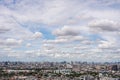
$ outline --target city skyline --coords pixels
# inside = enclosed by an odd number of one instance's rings
[[[0,61],[28,61],[26,62],[35,61],[68,61],[72,61],[105,62],[120,62],[120,42],[119,44],[120,38],[120,14],[120,0],[111,0],[113,1],[107,0],[0,0]]]

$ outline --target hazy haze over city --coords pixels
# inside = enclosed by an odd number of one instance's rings
[[[120,6],[120,0],[0,0],[0,61],[86,61],[105,62],[109,62],[120,61]]]

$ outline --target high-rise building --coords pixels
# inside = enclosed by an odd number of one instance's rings
[[[117,71],[118,71],[118,66],[116,65],[112,65],[112,70]]]

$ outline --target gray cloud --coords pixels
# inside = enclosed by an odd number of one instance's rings
[[[78,33],[80,33],[78,29],[77,29],[73,27],[65,26],[60,29],[57,29],[54,31],[53,32],[54,35],[59,36],[76,36],[80,34]]]
[[[95,20],[97,21],[92,21],[91,24],[90,22],[88,26],[94,30],[99,31],[108,31],[112,32],[116,31],[120,31],[120,24],[117,22],[110,20]]]
[[[9,31],[11,30],[6,28],[1,28],[0,31],[1,35],[3,33],[5,33]]]
[[[17,46],[22,44],[22,40],[18,40],[11,38],[9,38],[5,40],[0,40],[0,45],[3,46]]]

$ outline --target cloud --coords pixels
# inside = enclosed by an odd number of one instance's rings
[[[10,31],[10,29],[6,27],[2,26],[0,26],[0,32],[1,34],[6,32]]]
[[[77,41],[82,41],[88,39],[81,35],[75,36],[71,36],[67,35],[65,36],[61,36],[57,37],[58,40],[62,40],[60,39],[67,40],[68,42]]]
[[[31,0],[27,0],[25,1],[21,1],[17,2],[16,0],[16,4],[8,3],[11,5],[6,5],[1,7],[1,8],[3,12],[1,12],[2,16],[4,14],[12,16],[15,18],[20,22],[38,22],[49,25],[68,24],[75,23],[82,18],[83,19],[88,19],[89,17],[88,18],[86,17],[90,15],[85,15],[84,12],[81,12],[80,9],[82,9],[83,10],[83,6],[86,6],[84,5],[79,5],[77,1],[70,1],[72,0],[68,1],[69,0],[61,1],[56,0],[50,1],[50,2],[46,0],[44,1],[34,1],[34,2]],[[79,17],[81,16],[86,16],[84,17]],[[35,7],[30,7],[33,6]],[[71,10],[72,8],[72,12]]]
[[[0,40],[1,47],[2,46],[18,46],[22,44],[22,40],[18,40],[11,38],[9,38],[5,40]]]
[[[113,32],[116,31],[120,31],[119,27],[120,29],[120,24],[118,22],[110,20],[95,20],[97,21],[92,21],[92,22],[88,24],[90,25],[88,25],[91,29],[99,31],[109,31]]]
[[[26,45],[27,47],[31,47],[33,45],[31,43],[27,43]]]
[[[51,0],[53,1],[45,0],[12,0],[9,1],[5,0],[1,0],[0,3],[0,49],[0,53],[2,57],[13,59],[24,60],[24,58],[27,58],[27,60],[40,60],[43,58],[44,60],[48,60],[52,59],[57,60],[70,60],[101,61],[114,61],[119,60],[119,48],[120,43],[118,43],[120,39],[119,37],[120,35],[120,23],[119,25],[120,18],[119,16],[120,12],[119,7],[120,1],[118,0],[108,1],[110,0],[92,0],[94,1],[88,0],[63,0]]]
[[[80,33],[78,29],[77,29],[73,27],[65,26],[60,29],[57,29],[54,31],[53,32],[54,35],[59,36],[75,36],[80,34],[78,33]]]
[[[33,39],[37,39],[42,37],[42,33],[40,32],[35,32],[32,36]]]
[[[41,32],[37,32],[37,31],[34,33],[28,29],[24,27],[12,17],[10,16],[0,16],[1,20],[0,21],[0,32],[1,34],[0,35],[1,39],[5,39],[10,38],[19,39],[26,40],[33,39],[37,39],[42,37],[42,33]]]
[[[44,40],[43,43],[52,44],[65,43],[69,41],[66,39],[56,39],[54,40]]]
[[[7,15],[12,16],[18,20],[20,22],[35,22],[39,23],[39,22],[44,24],[51,25],[58,25],[71,24],[71,23],[75,24],[79,24],[79,23],[87,20],[87,21],[91,20],[95,18],[118,18],[119,14],[119,11],[117,10],[109,9],[107,8],[106,10],[107,3],[111,4],[111,5],[115,4],[120,1],[107,1],[109,0],[104,1],[100,1],[96,0],[92,1],[86,0],[86,2],[82,1],[83,0],[76,1],[68,0],[62,1],[54,0],[49,2],[48,0],[43,1],[39,1],[35,0],[34,2],[31,0],[27,0],[25,1],[14,1],[16,2],[15,4],[11,1],[10,1],[9,5],[4,5],[6,6],[1,5],[1,11],[3,12],[0,12],[3,16],[3,14]],[[102,6],[106,9],[104,10],[99,9],[103,3],[104,5]],[[3,4],[8,2],[4,1]],[[96,9],[97,7],[98,9],[98,10]],[[105,13],[104,14],[104,15],[101,14]],[[95,4],[95,8],[94,6]]]
[[[6,44],[9,45],[18,45],[22,43],[22,40],[18,40],[9,38],[7,39],[6,40]]]
[[[20,24],[15,21],[12,17],[8,16],[0,16],[1,20],[0,21],[0,30],[1,34],[0,35],[1,39],[11,38],[20,39],[24,39],[30,37],[33,33],[20,25]]]
[[[98,3],[100,7],[100,5],[105,6],[109,6],[113,5],[117,3],[120,4],[120,1],[118,0],[111,1],[107,0],[99,0],[101,1],[97,0],[95,0],[91,2],[95,4],[95,7]]]
[[[104,48],[102,49],[106,48],[107,49],[115,47],[115,42],[111,41],[100,41],[100,44],[97,46],[100,48]]]
[[[51,44],[55,44],[66,43],[77,41],[82,41],[86,39],[85,37],[80,34],[80,32],[81,32],[79,28],[75,28],[72,26],[63,26],[65,27],[55,29],[55,30],[51,33],[57,37],[53,40],[44,40],[43,43]]]

